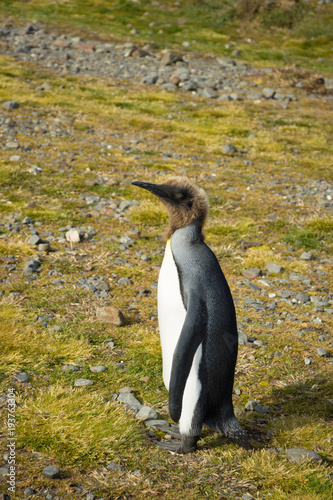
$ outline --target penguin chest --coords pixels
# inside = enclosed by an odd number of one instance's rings
[[[172,253],[170,239],[167,244],[163,261],[159,276],[158,285],[158,314],[163,363],[163,378],[165,386],[169,391],[169,385],[174,351],[178,341],[186,316],[186,311],[181,294],[179,277],[176,265]]]

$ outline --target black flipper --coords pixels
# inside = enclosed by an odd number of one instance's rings
[[[195,354],[199,346],[204,339],[204,331],[206,319],[206,308],[204,303],[200,300],[199,296],[193,293],[190,299],[186,317],[173,357],[169,390],[169,410],[171,418],[177,423],[180,418],[182,410],[182,403],[183,395],[187,379],[190,372]]]

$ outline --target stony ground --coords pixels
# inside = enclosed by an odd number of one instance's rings
[[[189,498],[328,498],[332,455],[328,420],[332,410],[330,378],[333,362],[332,223],[333,191],[330,151],[331,79],[297,72],[258,68],[230,59],[152,51],[150,47],[108,42],[80,33],[60,33],[36,24],[21,25],[5,22],[0,31],[2,74],[0,128],[2,142],[1,243],[1,292],[3,311],[2,343],[6,357],[1,403],[5,412],[10,385],[17,391],[18,464],[16,498],[74,499],[154,497],[178,498],[188,483]],[[206,238],[220,259],[234,295],[238,316],[240,349],[234,394],[236,413],[252,437],[256,451],[250,457],[206,430],[194,457],[170,458],[157,448],[153,441],[178,438],[177,428],[171,427],[166,408],[167,396],[162,384],[156,313],[156,283],[163,253],[162,231],[167,217],[155,201],[130,186],[134,179],[157,181],[168,173],[187,174],[207,190],[212,205]],[[78,422],[71,437],[63,430],[77,418],[72,412],[73,402],[90,416],[91,434]],[[5,478],[9,467],[4,459],[0,472]],[[293,468],[293,482],[287,480],[288,469]],[[113,426],[102,430],[108,418]],[[54,407],[63,397],[65,406]],[[315,461],[302,463],[306,455]],[[38,428],[45,438],[38,441]],[[108,441],[113,432],[118,439]]]

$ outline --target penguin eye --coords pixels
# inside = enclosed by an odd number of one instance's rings
[[[184,197],[183,193],[179,192],[175,194],[175,197],[178,199],[182,199]]]

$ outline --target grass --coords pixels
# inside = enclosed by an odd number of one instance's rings
[[[332,315],[315,310],[314,304],[278,303],[276,310],[257,311],[245,299],[254,298],[270,305],[284,287],[297,293],[304,290],[303,282],[278,283],[273,279],[288,279],[291,271],[313,279],[308,294],[329,297],[329,285],[332,274],[332,219],[330,208],[319,205],[318,183],[332,179],[331,111],[326,102],[301,95],[285,109],[274,107],[268,102],[210,102],[185,94],[161,92],[133,82],[115,82],[94,78],[57,76],[38,67],[0,56],[0,102],[16,98],[21,107],[13,112],[2,110],[2,115],[19,123],[19,145],[32,147],[29,153],[18,150],[19,161],[12,161],[13,151],[3,149],[0,160],[1,197],[0,256],[1,303],[0,316],[0,392],[3,396],[13,386],[17,396],[17,490],[11,500],[22,499],[24,488],[47,489],[65,500],[80,498],[93,490],[97,498],[188,498],[241,499],[245,492],[257,498],[323,500],[331,496],[332,454],[330,428],[332,381],[331,347]],[[255,450],[250,454],[227,442],[222,436],[205,428],[196,453],[182,458],[163,453],[151,443],[148,430],[112,398],[122,387],[131,386],[137,398],[167,420],[167,393],[163,385],[160,347],[157,327],[155,287],[163,254],[162,234],[167,220],[162,206],[150,194],[133,188],[129,182],[138,179],[154,182],[184,170],[210,195],[211,211],[205,231],[207,241],[219,258],[235,298],[238,318],[248,335],[265,342],[263,349],[240,345],[235,384],[242,392],[234,398],[235,407],[244,412],[238,417],[254,438]],[[86,28],[89,14],[93,30],[107,30],[121,38],[149,4],[86,2],[79,8],[75,2],[3,2],[4,9],[18,16],[34,18],[66,25],[68,12],[75,13],[70,21]],[[211,11],[202,2],[183,2],[176,12],[151,4],[151,14],[159,12],[158,20],[201,13],[206,42],[196,47],[214,51],[226,36],[217,29],[237,29],[231,10],[212,2],[217,19],[208,29]],[[247,267],[263,267],[271,260],[285,269],[281,275],[267,277],[274,283],[268,290],[256,279],[261,291],[251,289],[241,274]],[[103,215],[85,203],[82,194],[104,197],[115,202],[136,198],[140,202],[117,218],[111,205]],[[55,236],[50,254],[29,246],[30,228],[22,225],[17,233],[7,225],[30,216],[42,237]],[[61,226],[93,226],[97,235],[70,248],[69,243],[58,243]],[[324,463],[295,464],[286,460],[285,449],[289,447],[311,448],[321,454]],[[110,303],[122,309],[127,322],[121,327],[103,324],[96,319],[96,308]],[[101,276],[111,289],[106,300],[80,288],[79,278]],[[244,411],[245,402],[254,399],[272,408],[263,423],[258,422],[259,415]],[[178,47],[197,24],[180,24],[170,35],[170,46]],[[33,282],[22,274],[24,264],[39,253],[42,268]],[[288,70],[275,73],[262,82],[269,87],[276,78],[287,87],[293,78]],[[44,465],[59,465],[62,479],[51,481],[41,476]],[[136,230],[142,233],[132,246],[122,250],[117,239]],[[228,157],[220,149],[229,141],[244,153]],[[95,384],[84,389],[73,386],[77,378],[90,378]],[[125,466],[125,471],[110,471],[105,467],[111,460]],[[20,385],[13,376],[26,371],[30,383]],[[30,131],[37,112],[45,130]],[[319,260],[304,262],[299,257],[307,249]],[[37,163],[43,170],[34,177],[26,171]],[[35,89],[47,80],[52,88],[42,94]],[[7,429],[4,424],[0,448],[5,454]],[[240,242],[257,241],[261,245],[244,250]],[[90,367],[103,364],[107,369],[101,374],[92,373]],[[329,358],[318,357],[315,348],[325,346]],[[79,372],[63,371],[64,364],[77,364]],[[164,158],[163,152],[182,154],[182,158]],[[67,133],[51,134],[55,124]],[[118,278],[129,277],[131,284],[121,285]],[[134,146],[132,153],[122,148],[123,144]],[[312,364],[306,367],[304,357],[312,357]],[[273,30],[263,44],[278,34]],[[301,196],[293,185],[305,188]],[[1,408],[3,425],[7,406]],[[106,344],[109,338],[115,342],[112,349]],[[166,120],[171,108],[174,120]],[[85,183],[98,179],[99,186]],[[38,318],[48,315],[47,324]],[[320,316],[322,325],[312,322]]]

